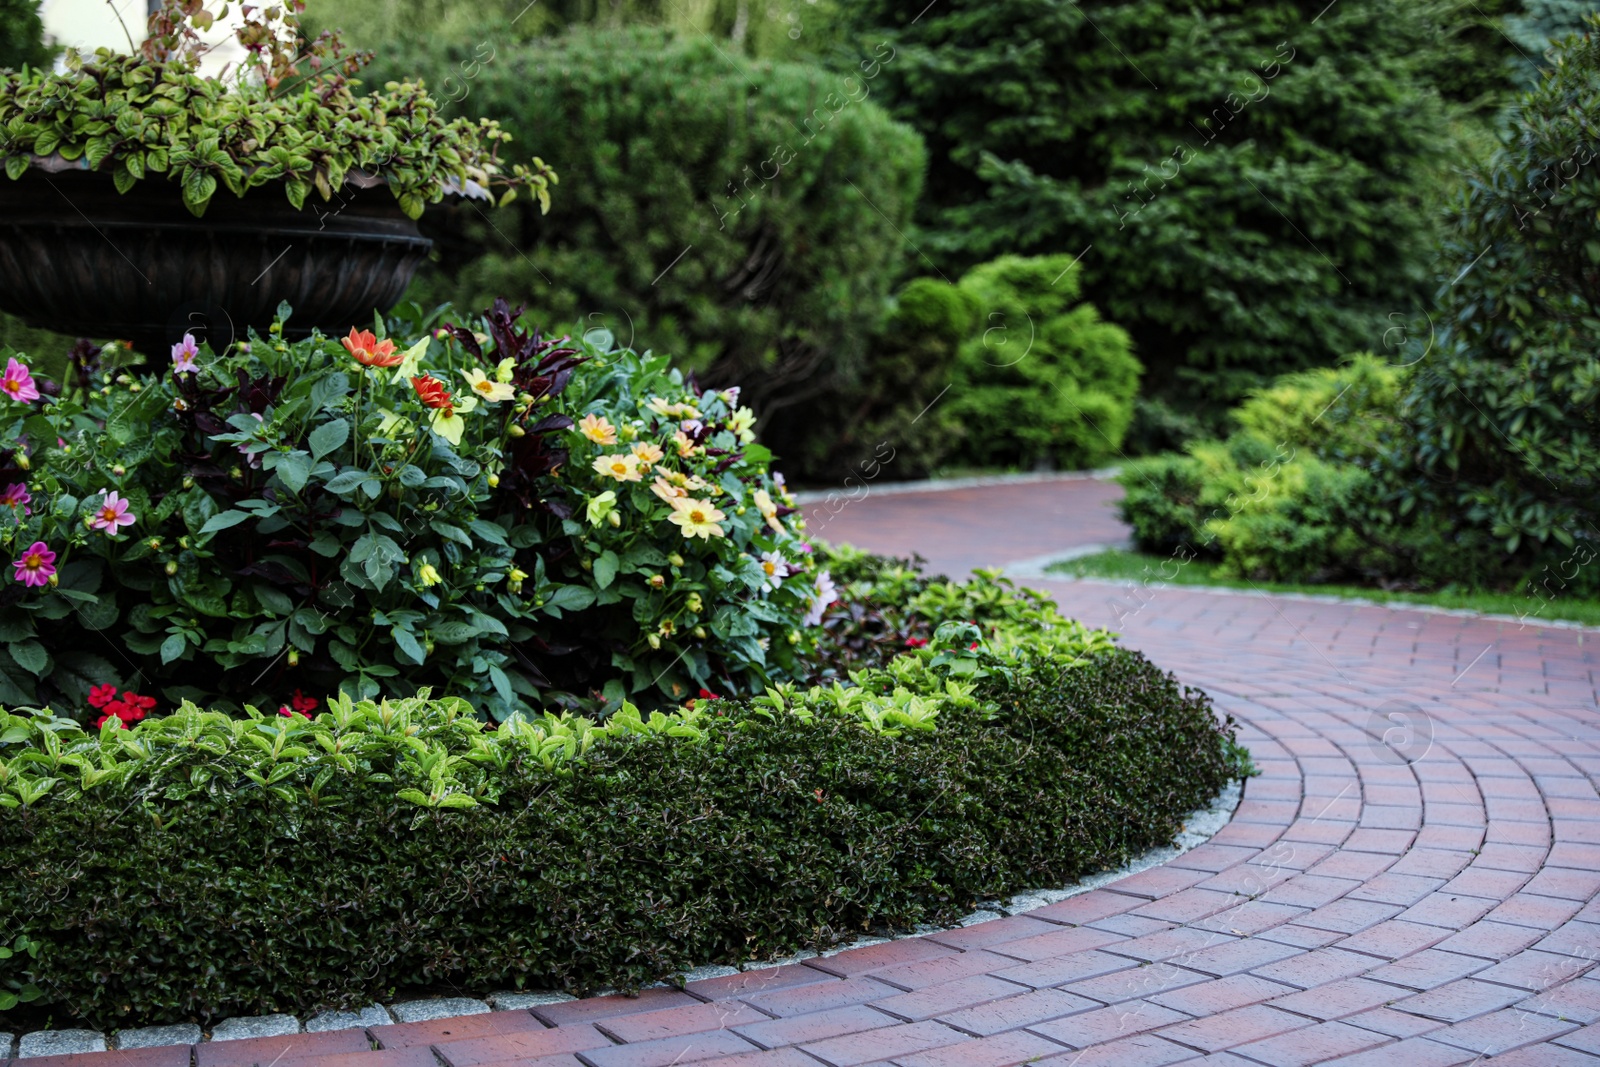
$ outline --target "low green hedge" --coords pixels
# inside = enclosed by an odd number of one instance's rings
[[[1171,839],[1184,813],[1206,802],[1241,766],[1229,724],[1219,724],[1204,694],[1181,687],[1137,653],[1117,648],[1067,662],[971,646],[977,628],[945,626],[930,646],[854,676],[856,687],[773,690],[753,701],[703,701],[677,715],[614,714],[603,727],[569,718],[485,726],[462,701],[335,702],[314,720],[270,715],[240,719],[196,709],[97,734],[39,711],[0,713],[0,855],[0,930],[38,942],[40,951],[0,960],[0,989],[35,987],[56,1018],[109,1027],[354,1005],[420,984],[589,990],[602,986],[635,987],[709,962],[735,962],[829,944],[874,926],[950,922],[982,899],[1069,881]]]

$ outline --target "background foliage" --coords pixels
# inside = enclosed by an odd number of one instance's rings
[[[1445,258],[1455,272],[1440,292],[1441,336],[1434,352],[1414,366],[1400,409],[1413,434],[1389,453],[1385,465],[1401,512],[1440,516],[1457,551],[1499,571],[1500,580],[1557,566],[1589,589],[1600,587],[1591,567],[1571,567],[1573,555],[1593,557],[1600,539],[1600,413],[1600,367],[1592,348],[1600,323],[1600,175],[1595,174],[1600,135],[1593,118],[1600,106],[1600,39],[1591,32],[1569,38],[1553,52],[1549,76],[1522,99],[1494,157],[1475,169],[1456,203]]]
[[[48,67],[53,59],[55,50],[44,42],[43,25],[38,13],[40,5],[39,0],[0,0],[0,69],[19,69],[25,64],[35,67]]]
[[[469,115],[498,115],[519,142],[536,142],[544,158],[562,160],[561,185],[546,217],[519,205],[490,217],[465,207],[466,244],[446,240],[437,270],[419,283],[420,292],[470,303],[498,293],[525,294],[538,319],[579,331],[603,326],[623,344],[675,353],[681,365],[720,385],[740,384],[764,420],[766,440],[781,453],[808,433],[832,431],[799,409],[834,384],[856,380],[901,261],[904,230],[920,187],[923,157],[917,136],[887,118],[870,94],[889,60],[867,56],[849,75],[783,63],[735,61],[699,37],[676,38],[653,30],[585,31],[500,49],[482,64],[457,107]],[[436,84],[466,56],[471,44],[432,41],[421,47],[390,49],[375,72],[419,71]]]
[[[1084,253],[1088,299],[1131,334],[1153,389],[1214,412],[1281,371],[1329,363],[1346,352],[1374,346],[1390,311],[1416,312],[1426,297],[1434,231],[1425,203],[1431,174],[1442,167],[1447,115],[1434,77],[1456,59],[1438,44],[1439,30],[1426,6],[1393,2],[1337,5],[1314,21],[1325,4],[1292,2],[1188,4],[1162,0],[1102,0],[1067,9],[1046,0],[942,3],[926,13],[876,0],[852,7],[851,17],[867,37],[887,37],[899,53],[881,80],[893,113],[920,130],[928,143],[930,177],[917,217],[924,250],[948,272],[1005,253]]]

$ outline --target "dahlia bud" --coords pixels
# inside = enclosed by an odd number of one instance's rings
[[[159,551],[162,546],[161,538],[153,537],[148,539],[146,543],[151,550]]]
[[[620,515],[614,511],[607,515],[607,522],[614,528],[620,528],[622,521]]]
[[[18,467],[23,470],[29,470],[32,466],[26,453],[22,451],[15,452],[15,461]]]
[[[515,566],[507,574],[508,590],[515,594],[521,592],[524,580],[530,575]]]
[[[693,592],[687,596],[687,607],[690,612],[695,613],[699,613],[703,607],[703,601],[699,593]]]
[[[660,649],[662,643],[660,638],[656,633],[651,633],[646,638],[647,642],[652,649]]]
[[[285,658],[289,667],[295,667],[299,665],[300,659],[298,648],[290,647]]]
[[[169,577],[177,574],[179,568],[176,561],[168,561],[164,566],[164,571]]]
[[[192,489],[195,483],[193,476],[186,476],[182,481],[182,487],[185,489]]]
[[[185,550],[189,548],[189,538],[185,535],[178,538],[179,547]]]
[[[692,631],[694,636],[699,639],[704,640],[707,636],[707,632],[703,626],[697,625]]]
[[[684,559],[679,553],[672,553],[668,558],[669,564],[675,567],[682,567],[684,564]]]
[[[509,435],[514,438],[519,438],[525,436],[526,431],[519,423],[512,423],[508,431]]]
[[[487,479],[488,485],[492,488],[498,488],[500,481],[498,474],[492,473],[489,474]]]
[[[112,471],[113,475],[119,478],[126,476],[126,468],[120,464],[117,465],[113,466]]]
[[[651,576],[648,580],[648,584],[653,588],[658,590],[664,588],[666,581],[664,575],[657,574]]]

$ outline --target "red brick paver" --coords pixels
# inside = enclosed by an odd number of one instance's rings
[[[1068,1067],[1204,1064],[1600,1064],[1600,794],[1600,632],[1347,603],[1094,582],[1024,581],[1053,595],[1067,615],[1110,628],[1234,718],[1259,770],[1233,820],[1209,843],[1164,866],[1014,918],[668,990],[552,1005],[497,1023],[485,1016],[361,1032],[197,1046],[197,1067],[250,1067],[276,1060],[291,1067],[410,1067],[389,1049],[429,1048],[447,1067],[622,1067],[693,1063],[734,1067],[1005,1067],[1030,1061]],[[1121,492],[1114,484],[1082,478],[931,492],[868,494],[829,515],[827,503],[807,507],[814,533],[901,556],[917,551],[952,576],[1127,537],[1110,506]],[[58,1067],[127,1067],[115,1052],[76,1057]]]

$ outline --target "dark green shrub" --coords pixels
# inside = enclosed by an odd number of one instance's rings
[[[1067,6],[1050,0],[948,0],[931,7],[871,0],[851,8],[865,41],[887,37],[897,54],[880,79],[882,97],[926,138],[930,162],[918,246],[948,274],[1004,253],[1081,253],[1089,279],[1084,293],[1105,316],[1128,330],[1147,369],[1146,388],[1216,412],[1280,372],[1332,362],[1343,353],[1376,346],[1393,311],[1416,316],[1426,301],[1434,227],[1425,196],[1442,161],[1447,114],[1433,81],[1460,57],[1440,46],[1431,6],[1389,1],[1359,4],[1240,0],[1092,0]]]
[[[1200,502],[1204,486],[1203,467],[1193,455],[1164,454],[1136,459],[1123,465],[1117,479],[1126,492],[1118,505],[1121,516],[1131,526],[1136,544],[1145,551],[1167,554],[1183,546],[1205,545],[1208,539],[1203,535],[1205,512]]]
[[[43,25],[39,15],[42,0],[0,0],[0,68],[20,69],[24,65],[49,68],[56,51],[44,43]]]
[[[1557,569],[1572,588],[1600,589],[1600,568],[1590,566],[1600,544],[1600,369],[1593,341],[1599,328],[1600,180],[1595,158],[1600,149],[1600,40],[1591,21],[1587,34],[1569,38],[1551,53],[1552,71],[1521,102],[1494,158],[1474,171],[1457,203],[1446,258],[1455,271],[1442,290],[1441,336],[1434,352],[1413,367],[1400,409],[1412,432],[1390,450],[1384,464],[1401,513],[1422,515],[1480,569],[1502,583]]]
[[[960,456],[981,464],[1077,468],[1097,465],[1117,456],[1130,421],[1141,368],[1131,352],[1127,332],[1102,320],[1094,306],[1076,301],[1081,287],[1080,271],[1069,255],[1031,257],[1005,256],[972,269],[958,282],[979,310],[979,334],[968,338],[961,347],[947,403],[967,434]]]
[[[72,723],[0,712],[6,815],[0,822],[0,927],[41,941],[38,957],[0,960],[0,981],[34,982],[56,1015],[103,1027],[350,1006],[420,984],[554,988],[636,987],[707,962],[734,962],[828,944],[873,926],[950,921],[986,897],[1069,880],[1171,839],[1183,817],[1242,769],[1204,694],[1181,688],[1134,652],[1118,650],[1068,670],[1053,662],[966,652],[960,661],[976,668],[976,690],[939,668],[932,648],[863,678],[863,689],[778,693],[750,703],[707,702],[680,716],[614,716],[602,734],[578,720],[511,723],[486,733],[463,701],[336,704],[316,718],[237,719],[194,710],[88,736]]]
[[[924,277],[911,281],[898,296],[886,328],[872,343],[861,376],[821,402],[831,434],[817,438],[824,460],[801,467],[815,481],[843,477],[845,491],[881,476],[896,479],[921,476],[945,463],[992,466],[1092,466],[1117,456],[1130,420],[1140,371],[1124,330],[1101,320],[1094,306],[1078,302],[1080,275],[1070,256],[1003,257],[972,269],[956,283]]]
[[[901,480],[927,476],[958,449],[965,432],[951,405],[942,402],[941,394],[951,383],[959,347],[974,333],[979,321],[976,299],[967,289],[931,277],[911,279],[895,296],[886,323],[869,345],[858,379],[834,390],[818,402],[819,416],[831,432],[813,436],[805,453],[786,457],[792,469],[807,479],[836,484],[843,478],[846,492],[877,478]]]
[[[734,63],[699,35],[679,39],[654,31],[607,32],[577,29],[560,38],[501,47],[492,62],[482,62],[459,108],[469,115],[499,115],[519,141],[535,142],[563,182],[547,216],[522,204],[489,217],[462,207],[468,240],[449,235],[437,270],[418,283],[422,291],[478,307],[488,294],[509,293],[527,302],[538,319],[580,332],[603,324],[621,344],[670,352],[709,382],[744,385],[748,402],[763,414],[765,440],[786,455],[812,434],[831,434],[807,405],[836,383],[853,381],[906,254],[904,233],[920,187],[923,157],[919,138],[876,106],[876,78],[895,61],[887,46],[847,74],[786,63]],[[381,71],[422,70],[435,85],[471,56],[476,36],[455,44],[434,40],[385,53]]]
[[[1585,32],[1587,20],[1596,10],[1593,0],[1522,0],[1519,12],[1508,14],[1503,21],[1505,36],[1516,50],[1504,60],[1513,73],[1514,80],[1525,90],[1536,87],[1543,73],[1549,69],[1544,56],[1550,48],[1572,34]]]

